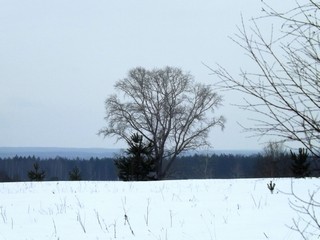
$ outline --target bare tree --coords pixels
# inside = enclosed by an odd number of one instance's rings
[[[264,147],[263,151],[263,155],[268,158],[272,161],[278,161],[286,154],[284,146],[282,142],[273,141],[269,141],[265,147]]]
[[[266,171],[267,171],[267,176],[270,177],[274,177],[283,176],[281,175],[280,174],[280,168],[282,173],[286,170],[281,168],[283,164],[281,165],[284,161],[288,160],[288,157],[285,151],[285,150],[284,146],[282,142],[273,141],[269,141],[263,150],[263,157],[264,163],[261,167]],[[290,171],[290,169],[287,170]]]
[[[319,192],[320,188],[318,187],[312,191],[308,190],[308,196],[305,196],[305,194],[302,196],[295,192],[293,188],[293,184],[291,184],[291,193],[294,199],[290,200],[290,205],[293,210],[297,213],[297,216],[293,218],[293,225],[292,229],[298,232],[302,238],[306,240],[311,239],[318,239],[320,235],[320,205]]]
[[[225,120],[223,116],[215,117],[209,113],[214,111],[221,104],[222,99],[210,86],[194,82],[193,76],[188,73],[184,73],[181,69],[172,67],[166,67],[162,69],[147,70],[143,68],[139,67],[133,69],[128,73],[128,77],[120,80],[115,84],[115,88],[119,93],[123,93],[123,99],[114,94],[108,97],[105,103],[107,127],[100,130],[100,134],[107,136],[115,136],[119,139],[123,139],[129,141],[130,136],[135,132],[137,132],[149,141],[154,147],[156,163],[157,178],[163,179],[176,158],[182,151],[198,148],[202,146],[211,145],[207,140],[209,131],[212,127],[217,126],[224,127]]]
[[[264,15],[252,20],[252,24],[248,28],[243,21],[238,33],[232,39],[243,48],[257,69],[250,72],[242,70],[239,77],[233,77],[226,68],[220,66],[212,70],[222,81],[217,84],[227,90],[237,90],[247,95],[244,102],[240,107],[258,114],[251,126],[244,126],[245,130],[253,132],[255,136],[271,136],[287,142],[299,142],[315,156],[320,157],[320,74],[319,70],[320,64],[320,26],[319,17],[320,3],[310,0],[294,1],[296,5],[284,12],[280,12],[264,3],[262,11]],[[260,24],[265,24],[265,19],[270,23],[279,24],[278,28],[273,28],[267,37],[260,29]]]

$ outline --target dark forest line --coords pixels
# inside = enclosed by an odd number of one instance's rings
[[[14,157],[4,158],[0,158],[0,181],[29,181],[28,172],[33,170],[34,163],[38,163],[41,170],[45,171],[45,176],[44,180],[49,181],[64,181],[69,180],[69,174],[75,167],[79,168],[81,175],[82,180],[116,180],[117,178],[116,170],[114,166],[112,158],[91,158],[87,160],[77,158],[75,159],[71,159],[63,157],[59,157],[42,159],[40,157],[30,156],[26,157],[16,156]]]
[[[240,178],[256,178],[279,177],[294,177],[292,170],[292,161],[290,155],[285,155],[278,159],[271,159],[260,154],[246,155],[218,154],[208,155],[196,155],[178,157],[174,163],[167,179],[217,179]],[[117,174],[117,170],[114,164],[114,158],[91,158],[88,160],[76,158],[77,159],[71,159],[63,157],[59,157],[44,159],[33,156],[24,157],[18,156],[6,158],[0,158],[0,181],[4,182],[15,181],[29,181],[28,172],[32,171],[34,163],[38,162],[41,170],[45,171],[45,181],[66,181],[70,179],[69,174],[75,167],[79,169],[82,180],[109,181],[118,180]],[[319,173],[317,170],[317,161],[310,159],[310,176],[319,177]]]

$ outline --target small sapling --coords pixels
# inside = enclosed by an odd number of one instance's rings
[[[267,184],[268,189],[272,192],[271,193],[272,195],[275,188],[275,186],[276,184],[271,181],[269,181],[271,182]]]

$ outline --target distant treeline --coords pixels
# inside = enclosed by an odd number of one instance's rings
[[[290,154],[284,155],[279,159],[271,159],[260,154],[249,155],[215,154],[210,156],[206,155],[196,155],[189,156],[178,157],[172,167],[167,179],[199,179],[212,178],[210,179],[220,178],[224,179],[231,178],[251,178],[274,177],[294,177],[292,170],[292,162]],[[53,158],[43,159],[33,156],[26,157],[16,156],[7,158],[0,158],[0,181],[29,181],[28,172],[32,171],[34,163],[38,162],[41,170],[45,171],[45,181],[65,181],[69,180],[69,173],[76,167],[80,170],[81,180],[117,180],[117,170],[114,164],[114,158],[91,158],[88,160],[78,159],[71,159],[59,157]],[[311,176],[319,177],[319,173],[317,170],[317,161],[310,159],[310,168]]]
[[[37,162],[42,170],[45,171],[45,181],[64,181],[69,180],[69,174],[76,166],[80,171],[80,175],[83,180],[117,180],[117,173],[112,158],[91,158],[88,160],[78,159],[80,158],[72,159],[64,158],[60,157],[44,159],[40,159],[39,157],[32,156],[26,157],[16,156],[11,158],[0,158],[0,181],[29,181],[28,172],[33,170],[33,164]]]
[[[194,179],[213,178],[223,179],[234,178],[258,178],[281,177],[295,177],[292,171],[292,161],[291,154],[283,154],[279,159],[274,159],[261,155],[263,154],[241,155],[224,154],[216,155],[215,154],[210,156],[200,155],[186,156],[178,158],[176,162],[173,165],[171,173],[169,177],[171,178],[186,179],[190,178]],[[320,164],[318,159],[309,158],[310,166],[310,176],[320,177],[318,166]]]

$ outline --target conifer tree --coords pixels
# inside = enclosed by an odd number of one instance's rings
[[[118,175],[119,179],[126,181],[140,181],[155,180],[155,174],[156,170],[152,143],[143,143],[143,137],[137,133],[131,136],[130,141],[127,141],[129,148],[125,152],[125,156],[120,157],[115,160],[115,164],[118,170]]]
[[[299,148],[299,154],[294,153],[291,151],[292,164],[291,169],[292,167],[292,171],[295,177],[298,178],[308,177],[310,174],[309,168],[310,164],[308,161],[308,156],[307,149]]]
[[[69,172],[69,180],[73,181],[77,181],[81,180],[81,178],[80,169],[76,166],[72,169],[73,170]]]
[[[34,170],[32,170],[28,172],[28,176],[30,181],[43,181],[45,177],[45,171],[42,170],[41,172],[39,164],[38,162],[35,162],[33,165]]]

